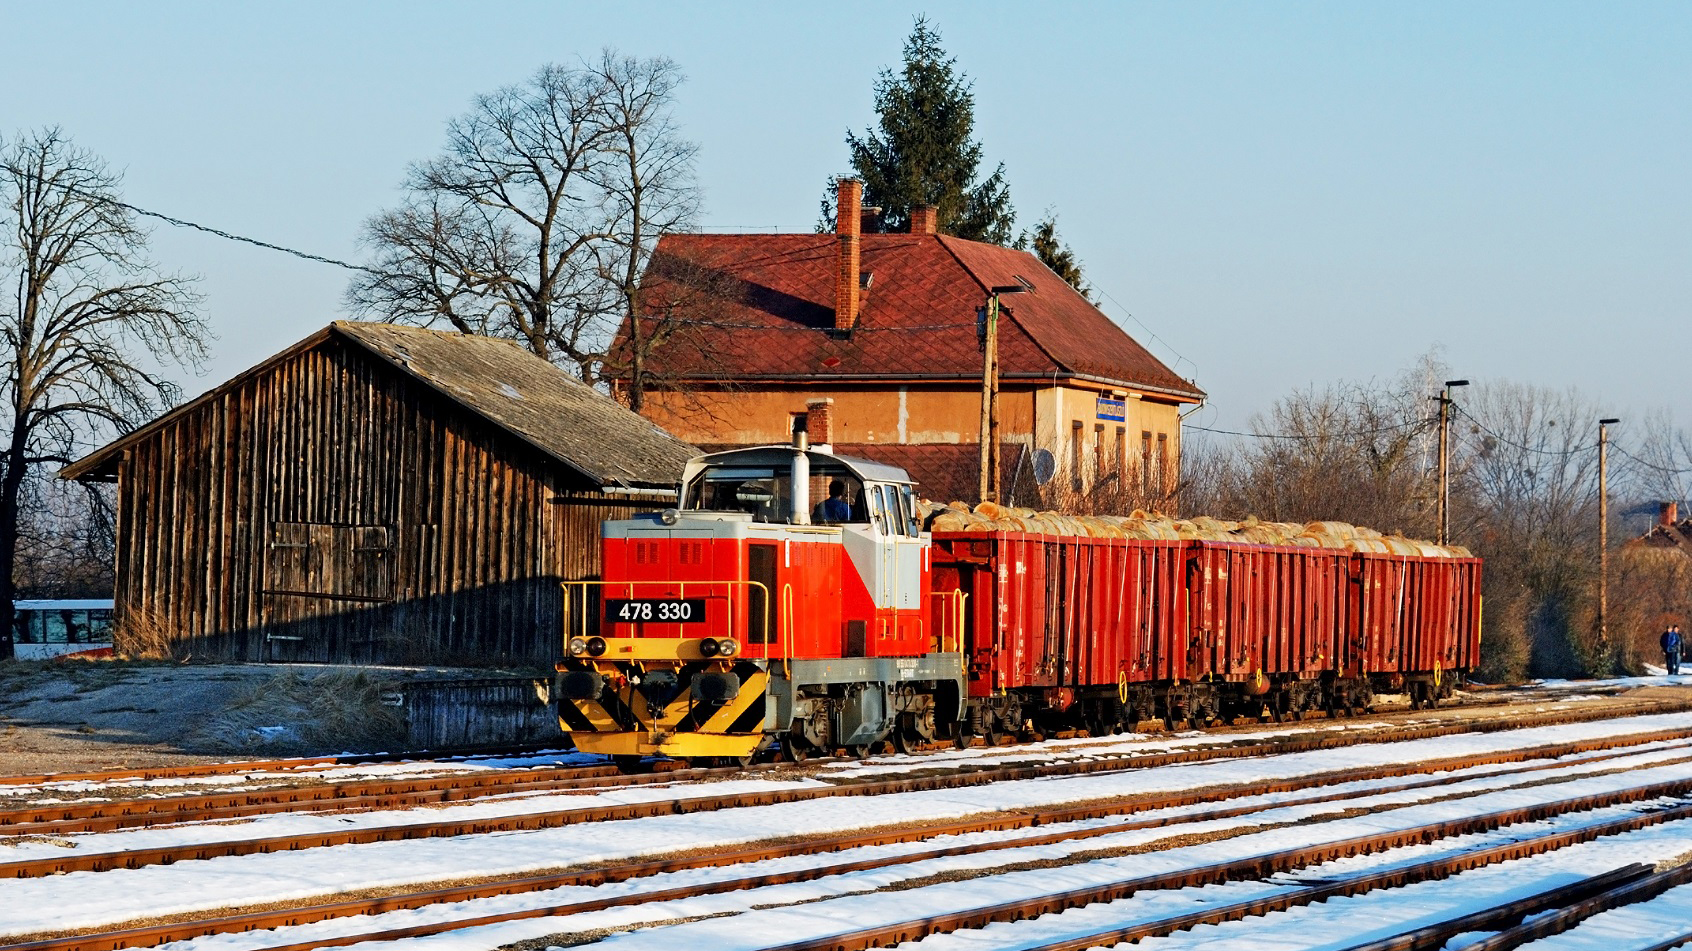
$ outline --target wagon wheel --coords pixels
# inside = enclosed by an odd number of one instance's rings
[[[809,744],[803,739],[792,734],[788,734],[781,739],[780,744],[781,756],[783,760],[796,764],[804,762],[810,754]]]
[[[891,743],[896,752],[906,755],[912,755],[920,746],[920,740],[906,724],[900,722],[895,725],[891,734]]]

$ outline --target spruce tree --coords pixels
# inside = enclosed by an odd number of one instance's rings
[[[848,131],[846,139],[855,173],[864,183],[864,204],[882,208],[878,230],[895,233],[908,230],[911,207],[925,204],[937,207],[939,231],[959,237],[1004,245],[1013,239],[1014,214],[1002,163],[982,181],[975,181],[983,150],[972,138],[974,102],[970,84],[942,49],[939,35],[924,17],[918,17],[904,47],[904,67],[898,74],[884,68],[874,86],[880,130],[866,129],[861,137]],[[833,228],[833,182],[823,204],[823,226]]]
[[[1091,289],[1084,281],[1082,267],[1071,249],[1063,244],[1056,230],[1056,216],[1049,208],[1044,218],[1038,223],[1033,231],[1023,233],[1016,244],[1019,249],[1032,250],[1039,259],[1055,273],[1071,285],[1089,301],[1094,301]]]

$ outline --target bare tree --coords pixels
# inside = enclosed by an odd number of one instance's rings
[[[409,170],[405,203],[368,221],[364,239],[375,255],[372,268],[349,287],[348,301],[391,319],[517,340],[541,358],[572,363],[585,381],[594,382],[620,320],[639,307],[639,277],[659,231],[687,226],[698,204],[691,165],[696,147],[677,136],[669,111],[681,71],[667,59],[637,60],[607,51],[592,65],[542,67],[528,82],[476,98],[472,111],[450,122],[444,154]]]
[[[620,328],[618,345],[608,361],[607,374],[628,382],[625,392],[629,407],[637,413],[643,411],[645,390],[656,379],[648,360],[654,349],[670,341],[682,327],[680,301],[673,298],[650,310],[643,304],[642,281],[659,235],[690,229],[700,207],[700,193],[692,168],[698,145],[681,138],[671,114],[674,92],[683,80],[679,67],[668,59],[637,60],[605,50],[593,69],[603,86],[603,121],[608,132],[603,149],[610,157],[601,170],[600,184],[615,215],[608,229],[608,239],[595,245],[599,278],[616,293]]]
[[[1605,672],[1611,662],[1596,637],[1597,493],[1596,408],[1576,391],[1493,382],[1475,387],[1474,393],[1458,404],[1454,446],[1453,535],[1475,547],[1486,559],[1487,628],[1482,654],[1494,665],[1509,659],[1525,661],[1525,669],[1543,676],[1570,676]],[[1495,667],[1498,676],[1512,676],[1524,671]]]
[[[1351,382],[1299,391],[1276,402],[1267,415],[1253,419],[1254,439],[1225,460],[1210,460],[1198,470],[1220,483],[1201,489],[1193,498],[1207,498],[1220,509],[1212,514],[1240,517],[1251,515],[1278,521],[1340,520],[1427,538],[1434,531],[1433,482],[1421,447],[1434,424],[1424,396],[1406,378],[1393,385]]]
[[[9,413],[0,462],[0,626],[8,656],[19,539],[26,485],[37,466],[66,463],[114,431],[126,431],[176,401],[179,388],[149,367],[178,363],[196,367],[204,357],[207,328],[194,311],[199,300],[186,277],[161,273],[146,257],[146,234],[116,197],[120,179],[96,157],[72,144],[54,128],[0,146],[5,243],[0,272],[14,291],[0,313],[0,383]]]

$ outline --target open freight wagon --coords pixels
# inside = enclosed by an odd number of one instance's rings
[[[1029,719],[1078,719],[1095,731],[1158,717],[1173,725],[1269,713],[1277,719],[1322,709],[1344,713],[1368,706],[1375,691],[1409,692],[1414,705],[1435,704],[1478,661],[1480,561],[1452,554],[1359,552],[1346,549],[1189,539],[1104,538],[1002,531],[934,532],[933,583],[936,594],[960,596],[973,729],[990,736]]]

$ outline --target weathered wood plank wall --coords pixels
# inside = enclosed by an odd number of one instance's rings
[[[385,663],[549,663],[559,655],[560,580],[597,576],[599,522],[657,506],[606,499],[555,462],[426,387],[333,337],[210,401],[130,448],[122,458],[116,601],[123,628],[156,630],[202,659]]]

